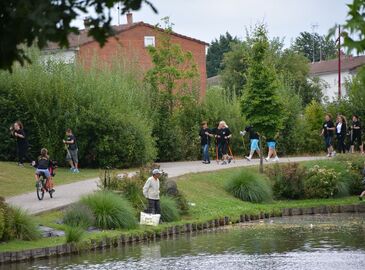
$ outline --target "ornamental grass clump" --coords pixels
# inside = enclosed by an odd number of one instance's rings
[[[161,214],[161,218],[163,222],[171,222],[180,220],[180,214],[177,203],[175,199],[168,196],[161,196],[160,200]]]
[[[85,232],[83,229],[83,228],[76,226],[67,226],[65,230],[66,243],[79,243],[82,239]]]
[[[9,206],[8,205],[8,209],[6,218],[5,227],[4,238],[8,240],[14,239],[30,241],[39,239],[41,235],[33,218],[23,210],[17,207]]]
[[[267,202],[272,200],[272,190],[270,185],[268,181],[264,175],[260,174],[247,170],[242,170],[236,174],[228,180],[225,186],[226,191],[227,191],[237,198],[242,199],[240,200],[257,203],[263,202]]]
[[[63,223],[71,227],[78,227],[86,229],[94,224],[95,220],[93,213],[88,206],[85,205],[80,203],[76,203],[78,204],[73,205],[67,209],[64,215],[63,219]]]
[[[87,205],[91,210],[95,218],[95,226],[99,228],[106,229],[131,229],[137,227],[137,221],[135,215],[134,210],[130,203],[122,197],[114,193],[105,191],[100,191],[82,198],[81,203]]]

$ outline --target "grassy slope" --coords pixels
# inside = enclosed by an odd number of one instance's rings
[[[0,196],[7,197],[20,194],[34,190],[34,175],[35,169],[28,164],[24,167],[20,167],[14,162],[0,162]],[[98,177],[99,175],[99,169],[81,169],[79,174],[73,174],[69,172],[69,169],[65,168],[58,168],[54,180],[56,185],[71,183],[77,181]]]
[[[197,204],[191,207],[189,215],[184,217],[182,221],[161,225],[156,228],[148,227],[141,227],[137,229],[128,231],[106,231],[85,235],[84,242],[93,239],[100,239],[104,237],[111,237],[122,234],[140,233],[146,230],[161,230],[166,227],[173,224],[181,224],[187,222],[192,222],[207,221],[216,218],[220,218],[224,216],[228,216],[233,219],[237,218],[242,214],[256,214],[262,211],[269,212],[277,211],[283,208],[296,207],[313,207],[323,205],[347,205],[359,202],[356,196],[334,199],[329,199],[285,201],[277,201],[270,203],[260,204],[256,204],[245,202],[235,198],[224,190],[224,181],[242,168],[233,168],[215,172],[191,174],[180,178],[177,182],[179,188],[186,196],[189,202]],[[42,247],[46,247],[64,243],[65,239],[63,236],[58,238],[49,238],[31,242],[21,241],[12,241],[8,243],[0,243],[0,252],[9,251],[14,251]],[[56,224],[57,221],[63,218],[61,210],[36,216],[37,223],[63,230],[65,225]],[[321,165],[333,166],[333,164],[329,164],[325,161],[320,161]],[[244,168],[242,170],[257,170],[256,166],[249,168]]]

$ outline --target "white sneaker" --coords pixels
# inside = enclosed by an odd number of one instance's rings
[[[279,160],[280,159],[276,156],[274,159],[275,162],[278,162]]]
[[[267,163],[270,159],[271,158],[265,158],[265,160]]]
[[[251,158],[246,156],[245,157],[245,158],[247,161],[251,161]]]
[[[336,152],[334,151],[333,151],[331,156],[334,156],[332,157],[336,156]]]
[[[331,157],[331,154],[329,153],[328,152],[327,157]]]

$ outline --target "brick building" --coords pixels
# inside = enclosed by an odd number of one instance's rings
[[[152,63],[146,47],[149,46],[155,46],[158,42],[158,31],[163,31],[162,29],[156,30],[155,26],[142,22],[133,22],[132,13],[127,15],[127,24],[114,26],[115,32],[115,37],[108,38],[107,43],[101,48],[98,43],[88,36],[88,29],[81,30],[79,35],[70,34],[68,38],[70,47],[67,49],[60,49],[57,44],[51,43],[42,51],[45,57],[63,61],[68,63],[79,62],[88,67],[96,57],[100,60],[109,63],[122,57],[122,61],[128,65],[136,65],[145,71],[152,67]],[[184,51],[189,51],[191,52],[198,67],[200,75],[200,92],[201,96],[205,96],[206,86],[206,48],[209,44],[200,40],[186,36],[173,32],[171,35],[172,42],[180,45]]]

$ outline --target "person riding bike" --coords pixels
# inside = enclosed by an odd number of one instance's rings
[[[40,175],[43,174],[46,178],[47,179],[46,183],[46,187],[49,191],[50,193],[54,193],[55,191],[53,187],[53,183],[50,170],[52,163],[50,159],[48,154],[48,150],[46,148],[42,148],[40,154],[40,155],[34,165],[36,167],[35,178],[37,183],[39,180]]]

